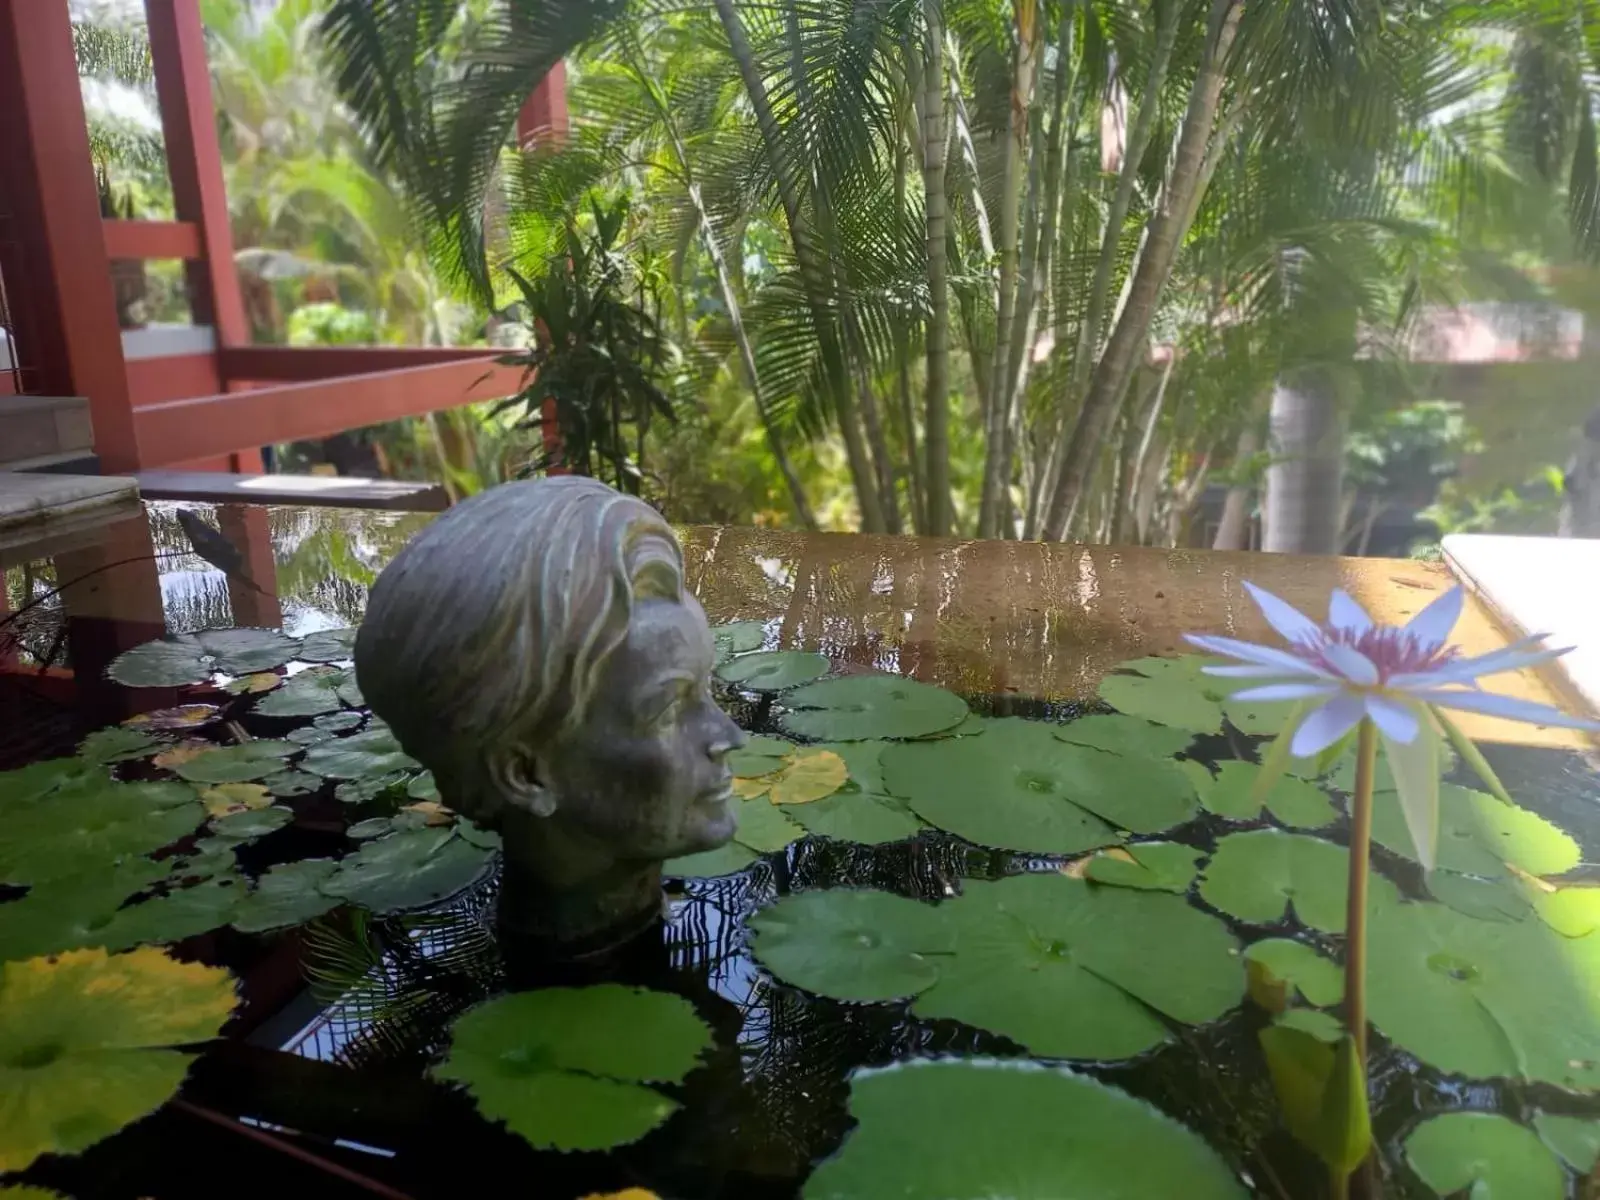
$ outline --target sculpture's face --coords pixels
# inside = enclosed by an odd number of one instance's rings
[[[649,600],[636,604],[626,639],[605,662],[589,705],[587,722],[540,755],[541,781],[556,798],[553,820],[571,824],[611,848],[617,860],[659,860],[712,849],[730,840],[735,825],[726,755],[744,742],[744,734],[718,706],[709,691],[715,649],[702,608],[692,596],[681,601]]]

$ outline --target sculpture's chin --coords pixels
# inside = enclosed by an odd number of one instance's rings
[[[736,829],[736,818],[730,793],[724,792],[706,798],[699,802],[684,831],[686,849],[679,853],[685,854],[699,853],[719,848],[731,839]]]

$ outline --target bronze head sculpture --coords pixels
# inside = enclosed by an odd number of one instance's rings
[[[681,549],[667,523],[648,505],[591,479],[572,476],[502,485],[450,509],[409,543],[376,580],[355,649],[357,679],[374,713],[389,724],[405,750],[433,772],[446,805],[504,837],[505,873],[500,902],[502,931],[556,947],[600,948],[653,921],[661,910],[660,865],[665,859],[718,847],[734,833],[727,755],[745,739],[709,691],[715,652],[704,612],[684,586]]]

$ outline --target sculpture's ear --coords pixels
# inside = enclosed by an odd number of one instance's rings
[[[543,776],[538,759],[526,749],[515,748],[493,755],[490,764],[490,773],[496,788],[508,804],[539,817],[550,817],[557,808],[554,792],[542,782]]]

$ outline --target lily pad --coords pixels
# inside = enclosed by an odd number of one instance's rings
[[[411,776],[407,771],[398,771],[382,776],[345,781],[338,784],[334,793],[336,799],[345,804],[356,805],[370,803],[384,796],[391,800],[396,797],[388,794],[401,790],[409,783]]]
[[[90,949],[0,964],[0,1095],[7,1097],[7,1120],[0,1124],[0,1172],[22,1171],[43,1154],[77,1154],[151,1112],[176,1093],[195,1056],[167,1049],[215,1038],[234,1005],[233,981],[226,971],[191,963],[180,963],[151,948],[112,957],[102,950]]]
[[[987,722],[987,731],[980,736],[889,746],[881,755],[889,791],[904,798],[922,819],[977,844],[1022,851],[1071,854],[1120,841],[1118,829],[1154,834],[1189,819],[1197,810],[1192,783],[1175,762],[1132,758],[1060,742],[1046,723],[1010,718]]]
[[[1585,936],[1600,928],[1600,887],[1573,886],[1540,895],[1535,902],[1536,911],[1543,921],[1564,936],[1576,938]]]
[[[284,677],[273,670],[240,676],[230,680],[223,685],[223,690],[234,695],[251,695],[269,692],[284,683]]]
[[[1508,863],[1534,876],[1559,875],[1571,870],[1582,860],[1578,844],[1570,835],[1528,810],[1505,804],[1489,794],[1445,783],[1439,788],[1439,829],[1436,865],[1452,871],[1486,877],[1504,875]],[[1373,809],[1373,839],[1397,854],[1418,862],[1416,851],[1395,793],[1377,793]]]
[[[283,771],[286,765],[283,760],[299,752],[301,748],[291,742],[274,739],[258,739],[231,746],[217,748],[174,767],[175,773],[191,782],[213,784],[259,780]]]
[[[333,740],[337,735],[331,731],[325,730],[312,725],[295,729],[286,734],[286,739],[302,747],[308,747],[325,743]]]
[[[253,783],[225,783],[211,786],[200,792],[200,798],[211,817],[222,817],[235,812],[265,808],[271,805],[271,795],[264,785]]]
[[[1068,743],[1137,757],[1170,758],[1183,751],[1194,740],[1189,732],[1120,714],[1092,714],[1080,717],[1054,730],[1055,736]]]
[[[1538,922],[1486,923],[1433,903],[1376,905],[1369,929],[1368,1012],[1375,1027],[1411,1054],[1445,1072],[1483,1079],[1500,1077],[1539,1081],[1572,1090],[1600,1090],[1600,1012],[1592,999],[1600,990],[1600,934],[1568,939]]]
[[[371,780],[419,768],[420,764],[404,752],[394,735],[387,727],[377,727],[309,749],[301,765],[303,770],[323,777],[347,780]]]
[[[535,1147],[565,1151],[601,1150],[635,1141],[670,1117],[679,1104],[648,1085],[681,1083],[712,1046],[711,1031],[682,997],[610,984],[581,988],[550,988],[500,997],[468,1012],[453,1025],[448,1055],[433,1071],[435,1077],[463,1084],[485,1117],[501,1122]]]
[[[812,803],[792,809],[788,815],[809,833],[834,839],[866,845],[879,845],[899,841],[916,835],[922,825],[903,800],[890,796],[858,791],[842,791]]]
[[[260,782],[273,795],[279,797],[288,797],[313,793],[322,787],[322,780],[318,777],[299,770],[289,770],[268,776]]]
[[[774,651],[748,654],[732,659],[717,669],[718,676],[726,682],[754,691],[780,691],[819,679],[832,668],[827,658],[819,654],[797,651]]]
[[[729,875],[744,870],[758,859],[759,855],[751,849],[736,842],[731,842],[713,850],[669,860],[663,864],[663,872],[666,876],[689,878],[708,878]]]
[[[1591,1174],[1600,1158],[1600,1120],[1540,1112],[1534,1117],[1534,1127],[1543,1142],[1574,1170],[1586,1176]]]
[[[755,957],[786,982],[842,1000],[882,1000],[914,995],[913,1012],[926,1019],[952,1018],[1008,1037],[1040,1056],[1113,1060],[1137,1054],[1166,1040],[1169,1030],[1156,1014],[1195,1024],[1215,1019],[1237,1004],[1244,990],[1236,944],[1223,925],[1172,894],[1093,886],[1055,873],[967,882],[965,893],[936,907],[889,894],[842,890],[791,895],[752,918]]]
[[[1215,907],[1244,921],[1272,925],[1292,913],[1303,923],[1326,933],[1341,933],[1345,930],[1348,863],[1347,848],[1309,836],[1268,829],[1231,834],[1220,839],[1200,883],[1200,897]],[[1369,894],[1374,904],[1397,900],[1398,892],[1387,879],[1374,873],[1369,876]]]
[[[0,961],[20,960],[88,946],[106,946],[105,928],[125,901],[167,875],[167,866],[141,857],[108,868],[101,865],[77,875],[64,876],[35,886],[23,897],[0,905]]]
[[[1222,711],[1228,722],[1241,732],[1251,736],[1276,736],[1283,730],[1295,709],[1293,704],[1280,702],[1248,703],[1225,698],[1221,705]],[[1214,685],[1218,683],[1237,685],[1237,681],[1221,681],[1208,678],[1208,683]],[[1244,689],[1226,686],[1216,689],[1220,692]]]
[[[139,731],[191,731],[216,721],[222,712],[216,705],[195,703],[138,714],[125,720],[122,724],[127,729]]]
[[[241,877],[229,873],[186,888],[177,889],[119,910],[102,931],[103,943],[108,949],[116,950],[139,945],[175,942],[212,931],[228,923],[235,908],[244,895],[245,886]]]
[[[1280,1011],[1285,1005],[1265,1003],[1257,993],[1263,989],[1281,989],[1284,1002],[1291,1001],[1296,991],[1310,1004],[1320,1008],[1338,1004],[1344,993],[1343,969],[1311,946],[1291,939],[1265,939],[1246,947],[1245,958],[1249,965],[1251,995],[1269,1011]]]
[[[288,679],[284,685],[258,702],[254,711],[262,716],[281,717],[305,717],[336,713],[354,696],[360,702],[359,694],[354,691],[354,673],[350,670],[339,670],[323,667],[299,672]]]
[[[258,879],[254,888],[242,897],[233,913],[232,926],[243,932],[258,933],[299,925],[336,908],[340,901],[320,890],[338,868],[338,863],[330,859],[308,859],[274,866]]]
[[[835,793],[848,781],[850,775],[843,758],[829,750],[808,747],[795,752],[778,771],[755,779],[736,779],[735,792],[747,800],[764,795],[774,805],[797,806],[812,803]]]
[[[1489,921],[1521,921],[1533,913],[1533,900],[1519,879],[1509,876],[1487,879],[1437,869],[1426,876],[1427,890],[1436,900],[1466,915]]]
[[[313,722],[313,727],[337,733],[344,733],[353,730],[361,724],[365,718],[365,714],[358,711],[343,711],[319,716]]]
[[[272,629],[230,629],[171,636],[136,647],[119,656],[106,671],[109,678],[128,687],[175,687],[205,682],[217,671],[236,676],[268,671],[294,659],[301,643]]]
[[[240,842],[254,840],[265,836],[291,823],[294,817],[293,811],[284,806],[274,806],[252,811],[248,810],[235,812],[213,820],[210,827],[214,835],[231,842]]]
[[[1317,1009],[1305,1008],[1291,1008],[1277,1015],[1272,1024],[1297,1030],[1330,1045],[1338,1043],[1345,1035],[1344,1025],[1334,1014]]]
[[[1407,1137],[1405,1144],[1406,1159],[1423,1182],[1441,1196],[1470,1192],[1472,1196],[1502,1200],[1562,1200],[1567,1195],[1566,1176],[1559,1162],[1533,1132],[1494,1112],[1449,1112],[1427,1119]]]
[[[757,852],[766,853],[781,850],[804,835],[804,829],[793,822],[785,812],[764,799],[734,801],[736,820],[735,841]]]
[[[785,730],[800,737],[826,741],[857,741],[890,738],[916,738],[942,732],[960,724],[968,712],[965,701],[950,692],[899,676],[860,674],[825,680],[796,690],[784,699],[793,711],[785,713],[780,722]]]
[[[823,1163],[804,1185],[803,1200],[985,1200],[1001,1196],[1017,1200],[1056,1200],[1068,1194],[1083,1200],[1117,1200],[1134,1197],[1182,1197],[1186,1200],[1243,1200],[1246,1194],[1229,1167],[1200,1137],[1141,1100],[1071,1071],[1000,1060],[921,1060],[858,1073],[851,1080],[850,1112],[857,1124],[840,1153]]]
[[[380,914],[428,905],[449,896],[475,881],[489,861],[489,852],[455,835],[452,828],[425,828],[393,835],[365,843],[358,852],[341,860],[339,870],[322,884],[322,891]]]
[[[1179,893],[1186,893],[1198,873],[1197,864],[1204,852],[1186,845],[1167,842],[1147,842],[1100,851],[1091,858],[1085,870],[1085,877],[1098,884]]]
[[[1220,733],[1222,728],[1221,700],[1224,694],[1217,681],[1200,673],[1208,659],[1193,655],[1170,658],[1149,657],[1124,662],[1102,680],[1098,693],[1100,698],[1121,713],[1198,734]]]
[[[301,661],[323,663],[348,660],[352,658],[355,641],[359,631],[355,627],[320,631],[306,635],[296,656]]]
[[[160,743],[147,732],[120,726],[114,726],[90,733],[78,746],[78,755],[88,763],[105,764],[144,757],[154,752]]]
[[[787,759],[795,750],[794,744],[783,739],[761,736],[750,737],[744,746],[730,753],[727,762],[735,778],[759,778],[774,773],[783,767]]]
[[[192,832],[205,819],[205,811],[190,789],[176,784],[124,784],[90,778],[41,802],[10,807],[0,827],[0,881],[29,885],[110,865],[159,850]]]
[[[110,783],[109,777],[105,771],[75,756],[38,762],[15,770],[0,773],[0,807],[8,808],[26,803],[67,787],[95,781]]]
[[[1184,764],[1196,786],[1202,804],[1208,811],[1234,820],[1253,821],[1260,817],[1263,804],[1252,797],[1262,768],[1256,764],[1234,760],[1220,762],[1215,776],[1202,764],[1191,762]],[[1276,782],[1265,797],[1265,806],[1280,823],[1293,828],[1322,828],[1337,820],[1339,813],[1326,794],[1314,784],[1285,773]]]
[[[765,633],[764,623],[759,621],[745,621],[714,626],[712,631],[716,660],[719,664],[736,655],[760,650],[764,643]]]

